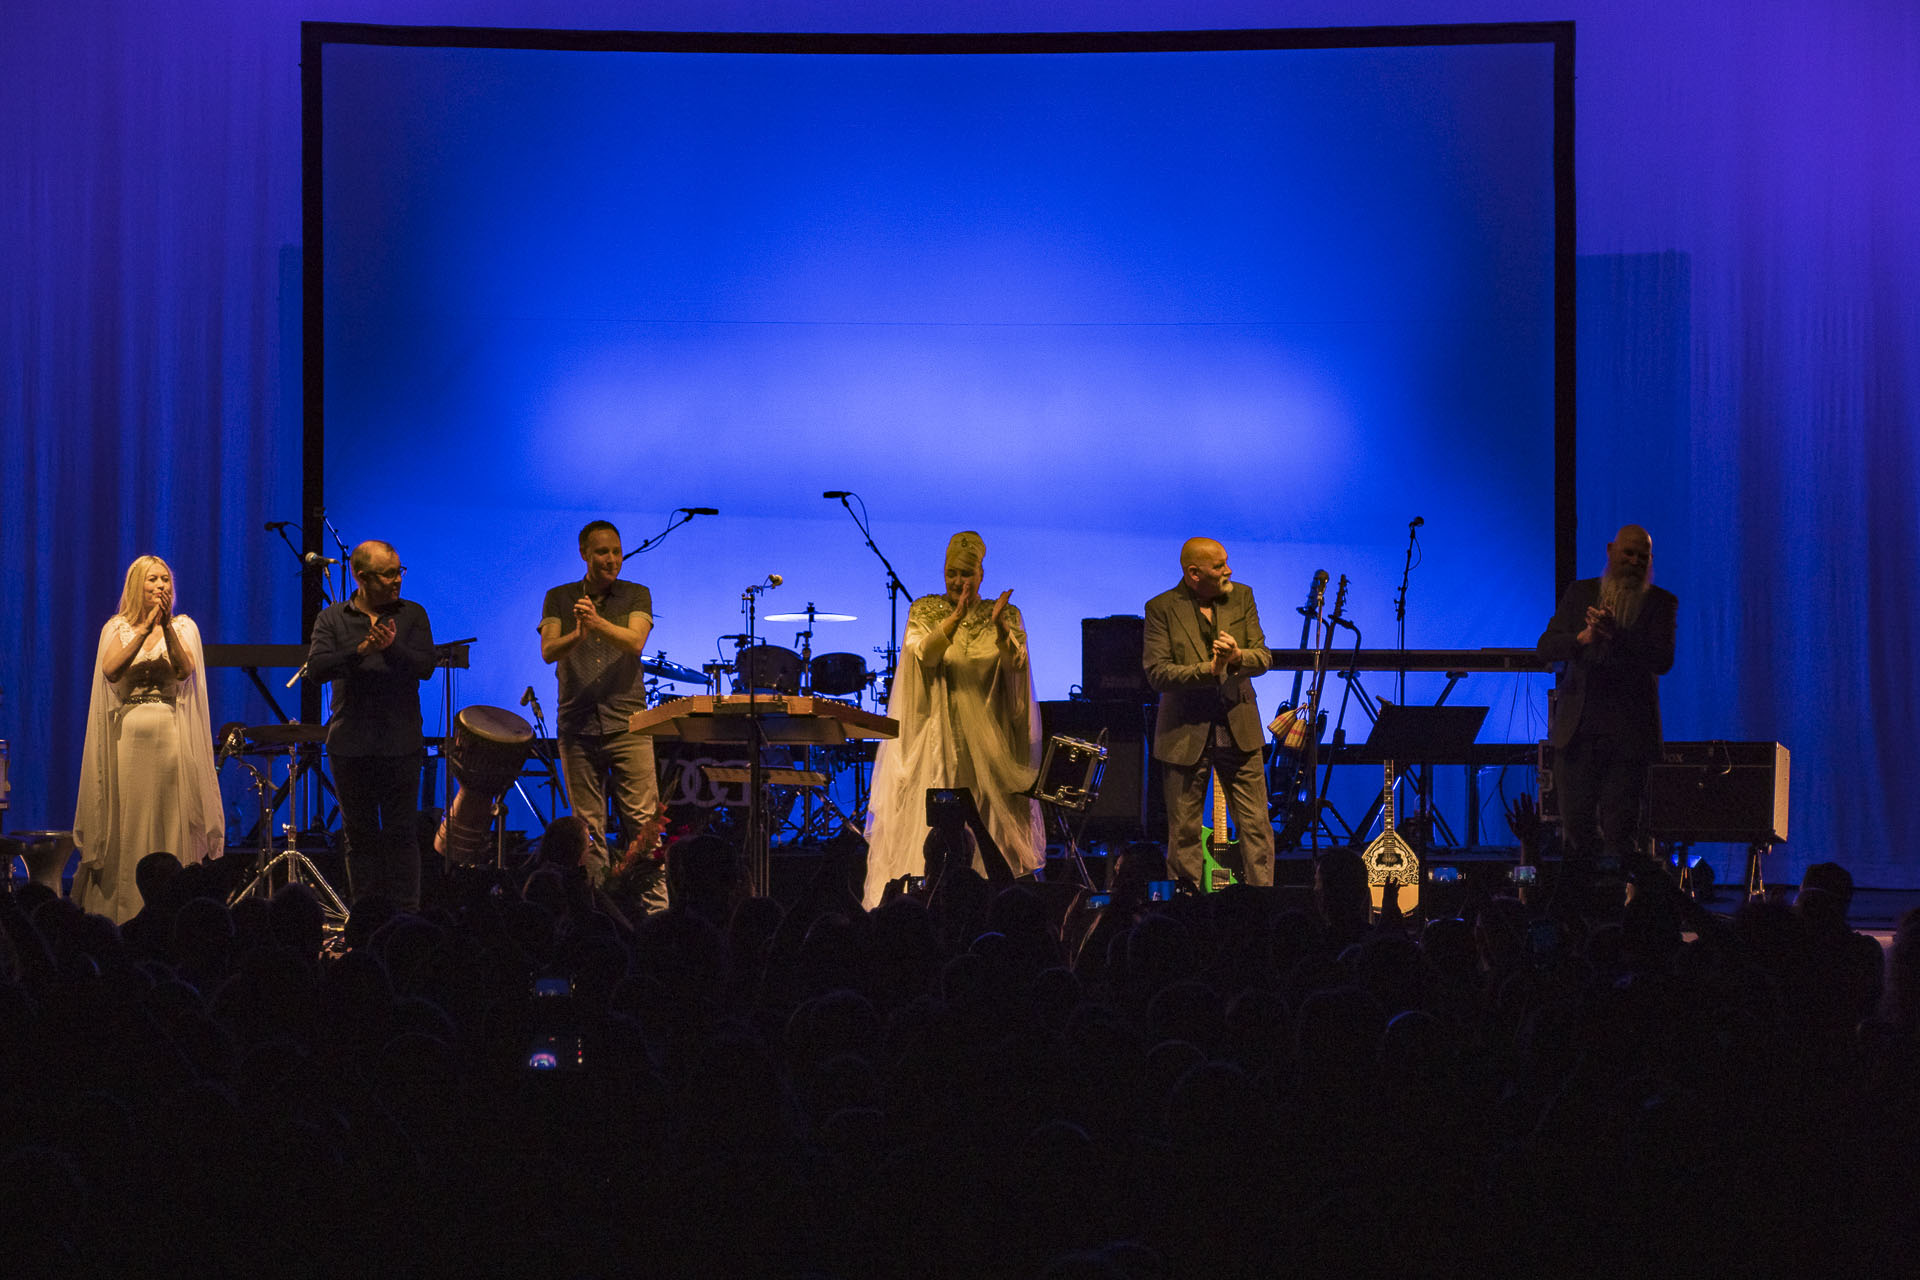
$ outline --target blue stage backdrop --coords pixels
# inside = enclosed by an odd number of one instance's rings
[[[688,667],[731,654],[744,586],[783,573],[763,612],[819,607],[859,618],[816,628],[814,651],[853,651],[878,667],[889,624],[884,570],[829,489],[857,492],[879,543],[914,593],[939,591],[944,540],[957,528],[984,534],[988,592],[1010,587],[1029,624],[1039,695],[1059,699],[1081,680],[1080,619],[1132,612],[1177,578],[1177,545],[1194,532],[1222,537],[1278,644],[1299,642],[1298,605],[1315,568],[1352,576],[1350,611],[1372,645],[1389,645],[1410,519],[1426,518],[1408,601],[1411,646],[1531,645],[1554,576],[1553,45],[1545,43],[1110,53],[781,54],[325,44],[321,89],[324,258],[324,505],[347,541],[376,536],[395,543],[442,637],[479,636],[457,700],[514,705],[526,686],[552,691],[534,636],[544,589],[580,575],[574,532],[589,518],[615,519],[630,551],[682,506],[718,507],[627,567],[655,593],[655,646]],[[1469,695],[1497,703],[1486,738],[1535,738],[1546,678],[1481,677]],[[762,638],[798,648],[796,623],[768,623]]]

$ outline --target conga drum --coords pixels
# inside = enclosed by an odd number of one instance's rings
[[[494,809],[508,788],[513,785],[532,749],[533,730],[526,720],[507,709],[476,704],[458,712],[447,747],[448,768],[460,785],[435,837],[434,848],[456,864],[469,865],[485,860]]]

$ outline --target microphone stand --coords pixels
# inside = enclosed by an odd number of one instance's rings
[[[645,540],[633,550],[623,555],[623,562],[654,548],[676,529],[690,522],[695,514],[690,508],[679,508],[670,513],[667,525],[657,534]]]
[[[1417,529],[1423,521],[1418,518],[1408,523],[1409,539],[1396,604],[1397,643],[1400,659],[1396,689],[1396,701],[1404,705],[1407,668],[1407,654],[1405,628],[1407,595],[1411,569],[1414,563],[1414,554],[1417,548]]]
[[[1410,574],[1418,544],[1418,529],[1424,522],[1423,518],[1417,517],[1408,523],[1409,537],[1396,606],[1397,642],[1400,664],[1397,676],[1396,701],[1405,706],[1405,685],[1407,673],[1406,604]],[[1430,778],[1409,763],[1401,772],[1412,784],[1419,802],[1416,820],[1423,832],[1431,830],[1428,824],[1430,809]]]
[[[1349,663],[1346,669],[1339,671],[1345,685],[1330,737],[1330,745],[1337,750],[1346,743],[1344,723],[1350,700],[1357,695],[1363,709],[1372,720],[1378,716],[1365,689],[1360,684],[1360,673]],[[1328,758],[1320,766],[1319,782],[1315,792],[1314,827],[1310,829],[1311,847],[1317,851],[1318,833],[1328,814],[1332,814],[1344,830],[1346,843],[1353,843],[1356,833],[1327,797],[1335,761],[1330,752]],[[1332,629],[1345,626],[1353,635],[1352,652],[1357,654],[1363,643],[1361,629],[1348,618],[1329,619],[1328,648],[1331,652]],[[1336,833],[1328,826],[1327,833],[1330,844],[1334,841]]]
[[[337,598],[344,599],[352,594],[349,579],[351,552],[338,530],[323,509],[321,516],[324,530],[331,535],[339,554],[339,560],[336,570],[338,574]],[[322,595],[326,596],[326,575],[323,574]]]
[[[889,695],[897,669],[899,627],[898,622],[898,600],[904,593],[910,600],[913,596],[901,580],[888,559],[873,540],[869,524],[862,515],[855,513],[847,498],[858,494],[845,494],[838,499],[863,535],[866,546],[874,553],[886,569],[890,626],[888,642],[885,652],[886,661],[885,680]],[[863,499],[860,511],[866,512]]]
[[[755,673],[748,673],[746,714],[748,723],[749,778],[748,782],[747,851],[750,888],[755,896],[770,897],[770,834],[766,829],[762,792],[764,787],[763,740],[759,716]],[[774,585],[764,582],[747,587],[743,592],[742,601],[750,638],[757,636],[757,596]]]
[[[557,745],[549,746],[550,742],[557,744],[557,740],[550,740],[539,700],[530,684],[522,701],[522,706],[530,706],[536,731],[534,753],[546,766],[550,781],[550,791],[557,791],[568,812],[572,812],[570,793],[563,773],[559,767],[557,759]]]

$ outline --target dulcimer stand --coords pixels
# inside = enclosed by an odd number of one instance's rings
[[[898,736],[898,721],[836,700],[811,696],[751,694],[699,695],[675,699],[633,714],[628,725],[631,732],[701,744],[742,745],[748,753],[746,860],[750,890],[756,897],[770,894],[770,842],[765,817],[769,810],[764,793],[771,784],[760,758],[764,744],[838,746],[857,739],[892,739]]]

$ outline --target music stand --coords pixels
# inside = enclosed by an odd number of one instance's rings
[[[1476,739],[1490,708],[1483,706],[1416,706],[1383,702],[1377,719],[1365,743],[1359,749],[1354,759],[1360,763],[1418,764],[1463,757]]]
[[[1383,702],[1369,736],[1356,753],[1355,762],[1431,766],[1434,762],[1455,759],[1466,759],[1490,708],[1483,706],[1417,706]],[[1430,796],[1428,773],[1424,772],[1414,779],[1422,820],[1428,816]],[[1364,816],[1358,831],[1370,830],[1381,803],[1377,799],[1373,808]]]

